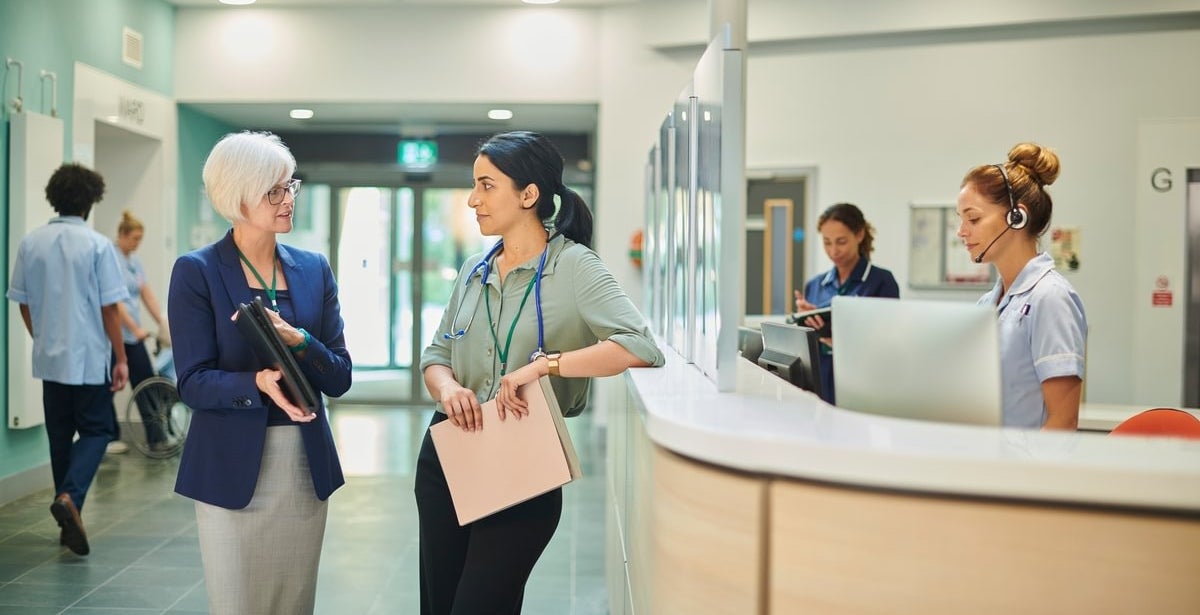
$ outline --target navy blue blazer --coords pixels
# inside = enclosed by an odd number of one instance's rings
[[[242,509],[251,502],[261,465],[267,426],[267,397],[255,386],[255,373],[264,367],[230,318],[238,304],[253,300],[230,230],[222,240],[177,258],[172,272],[168,297],[168,312],[180,397],[194,411],[177,476],[176,492],[189,498],[230,509]],[[291,325],[307,330],[313,338],[299,363],[313,388],[333,398],[344,394],[351,385],[351,361],[345,342],[336,285],[329,263],[323,255],[278,244],[277,252],[294,306],[297,321]],[[323,501],[345,482],[322,399],[316,420],[294,426],[300,429],[317,497]]]

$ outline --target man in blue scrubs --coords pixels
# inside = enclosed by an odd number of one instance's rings
[[[112,242],[85,224],[93,205],[102,198],[106,184],[98,173],[76,164],[65,164],[55,171],[46,188],[47,198],[59,216],[23,237],[17,253],[7,297],[19,304],[22,318],[33,339],[32,375],[43,381],[43,405],[56,495],[49,509],[61,528],[60,542],[79,555],[86,555],[90,550],[79,512],[108,444],[117,434],[111,394],[127,385],[128,372],[117,304],[128,296]]]

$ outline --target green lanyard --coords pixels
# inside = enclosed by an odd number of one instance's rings
[[[501,362],[500,376],[504,376],[506,373],[508,355],[516,325],[525,304],[533,288],[538,276],[535,274],[528,284],[518,310],[511,323],[504,348],[500,348],[495,326],[493,326],[493,318],[490,306],[490,291],[485,287],[484,292],[485,304],[487,309],[489,330],[492,335],[495,347]]]
[[[238,254],[243,263],[247,266],[258,281],[263,287],[271,304],[271,308],[278,313],[279,311],[276,299],[277,273],[275,265],[277,258],[273,254],[272,269],[272,280],[269,288],[263,278],[243,253],[237,248]]]

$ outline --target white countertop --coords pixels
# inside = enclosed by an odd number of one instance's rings
[[[976,496],[1200,512],[1200,442],[1169,438],[1113,437],[1101,433],[1059,432],[960,425],[909,420],[865,414],[836,408],[739,358],[738,392],[718,393],[714,384],[668,347],[665,367],[633,369],[627,375],[633,391],[642,404],[649,437],[656,443],[682,455],[738,470],[867,487]],[[1111,412],[1129,412],[1131,407],[1111,407]]]

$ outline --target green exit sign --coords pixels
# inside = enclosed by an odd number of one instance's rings
[[[438,157],[438,147],[436,141],[430,140],[400,140],[397,149],[397,157],[399,165],[411,167],[427,167],[436,164]]]

